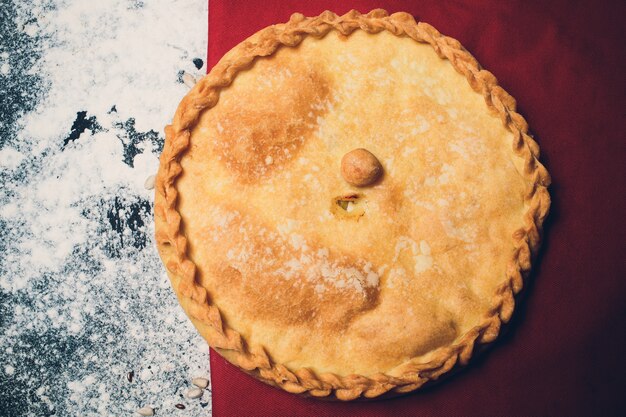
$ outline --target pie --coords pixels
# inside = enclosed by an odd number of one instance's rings
[[[224,358],[260,380],[293,393],[344,400],[411,392],[458,366],[466,364],[477,347],[493,341],[514,310],[514,297],[521,289],[541,240],[541,227],[549,209],[549,174],[538,160],[540,151],[514,101],[459,43],[407,14],[374,10],[367,14],[352,11],[340,17],[328,11],[311,19],[295,13],[288,22],[263,29],[228,52],[206,77],[198,82],[180,104],[171,125],[166,127],[166,138],[156,182],[155,218],[157,246],[181,305],[204,338]]]

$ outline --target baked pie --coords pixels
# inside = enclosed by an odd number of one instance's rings
[[[157,246],[182,306],[203,337],[225,358],[258,379],[293,393],[346,400],[410,392],[469,360],[476,346],[493,341],[514,310],[514,297],[521,289],[541,240],[541,227],[549,208],[549,174],[538,160],[539,150],[513,100],[459,43],[408,14],[374,10],[367,14],[352,11],[340,17],[328,11],[311,19],[295,13],[288,22],[263,29],[228,52],[206,77],[199,81],[180,104],[171,125],[166,127],[166,139],[156,183],[155,217]]]

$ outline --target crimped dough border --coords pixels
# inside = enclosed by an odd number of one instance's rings
[[[316,17],[305,17],[300,13],[293,14],[288,23],[266,27],[228,52],[206,77],[200,80],[181,102],[171,125],[165,128],[166,138],[156,182],[155,213],[157,246],[182,306],[209,344],[234,364],[265,382],[290,392],[318,397],[335,397],[341,400],[351,400],[361,397],[371,398],[386,394],[410,392],[449,371],[457,364],[465,365],[471,358],[475,345],[492,342],[497,336],[502,323],[508,322],[514,309],[514,297],[522,288],[524,279],[530,271],[532,258],[540,246],[542,224],[549,210],[550,198],[547,188],[551,178],[539,159],[539,145],[529,136],[527,122],[516,110],[516,100],[499,86],[495,77],[481,66],[455,39],[444,36],[431,26],[422,22],[417,23],[409,13],[396,13],[389,15],[385,10],[377,9],[365,14],[352,10],[341,17],[327,10]],[[219,308],[211,303],[207,291],[196,282],[196,266],[187,255],[187,241],[177,204],[176,178],[182,173],[180,160],[188,147],[191,131],[203,112],[217,104],[221,90],[229,86],[239,71],[249,67],[256,58],[272,55],[280,46],[295,47],[307,36],[322,37],[332,30],[348,35],[358,29],[374,34],[385,30],[397,36],[407,36],[418,42],[431,45],[440,58],[449,60],[457,72],[465,76],[473,90],[481,94],[490,110],[500,116],[502,122],[513,134],[512,150],[524,161],[523,175],[528,185],[524,196],[527,210],[523,217],[523,225],[513,233],[514,253],[507,266],[507,277],[494,294],[493,307],[481,324],[471,329],[456,344],[438,349],[418,358],[413,358],[394,369],[395,377],[381,373],[369,377],[358,375],[317,374],[306,368],[291,371],[281,364],[273,363],[263,347],[249,347],[240,334],[223,323]]]

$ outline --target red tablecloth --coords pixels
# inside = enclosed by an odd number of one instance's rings
[[[520,112],[526,117],[542,149],[542,160],[553,176],[553,207],[546,226],[546,240],[525,296],[506,335],[499,339],[491,350],[458,375],[432,388],[402,398],[368,403],[327,403],[287,394],[256,381],[235,369],[214,352],[211,357],[213,389],[213,411],[215,416],[408,416],[545,416],[608,415],[626,413],[626,396],[619,387],[625,377],[626,327],[625,198],[626,159],[625,114],[625,65],[624,1],[619,6],[597,2],[549,2],[533,4],[526,1],[282,1],[272,0],[250,1],[210,0],[208,64],[212,67],[226,51],[262,27],[287,20],[293,11],[315,16],[327,8],[341,14],[352,8],[365,12],[381,6],[390,12],[405,11],[460,40],[518,101]]]

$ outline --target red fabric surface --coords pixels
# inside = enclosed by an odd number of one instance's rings
[[[520,112],[526,117],[542,149],[542,160],[553,176],[553,207],[546,226],[546,239],[535,268],[508,332],[484,355],[478,358],[459,374],[424,391],[396,399],[366,403],[332,403],[300,398],[265,385],[240,372],[212,351],[213,408],[214,416],[336,416],[340,415],[385,416],[445,416],[452,415],[499,416],[620,415],[626,407],[626,402],[619,383],[624,379],[626,266],[624,259],[626,151],[624,129],[625,99],[624,26],[621,19],[626,16],[624,2],[614,5],[595,2],[554,2],[533,4],[523,1],[321,1],[210,1],[208,64],[212,67],[225,52],[251,34],[272,23],[286,21],[294,11],[314,16],[327,8],[341,14],[352,8],[365,12],[380,6],[391,12],[406,11],[462,42],[517,100]]]

